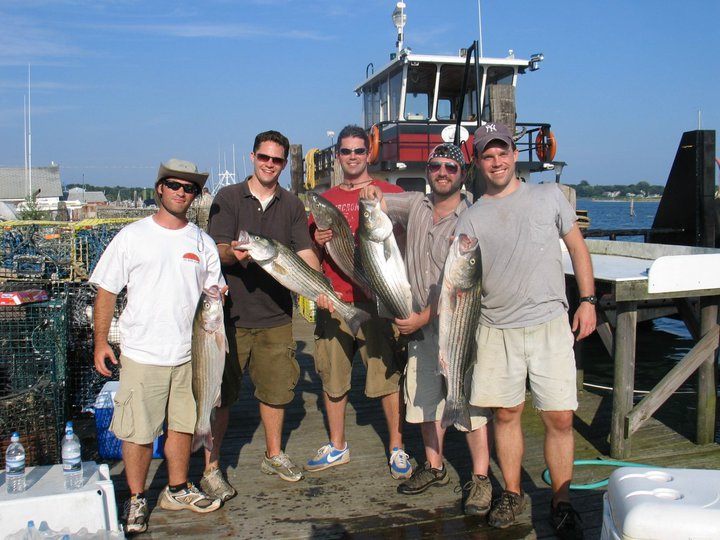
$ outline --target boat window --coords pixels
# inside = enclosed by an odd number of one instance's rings
[[[383,115],[382,120],[389,120],[391,121],[398,120],[400,113],[400,101],[402,85],[402,69],[389,76],[389,108],[387,111],[387,116]]]
[[[503,66],[493,66],[488,68],[487,77],[487,86],[495,85],[499,86],[504,85],[512,85],[515,71],[513,67]],[[484,99],[482,114],[482,120],[486,122],[491,121],[490,103],[487,94]]]
[[[427,64],[411,63],[408,67],[407,83],[406,88],[405,120],[425,120],[429,119],[432,111],[432,104],[434,100],[435,81],[437,68],[434,64]]]
[[[463,121],[475,121],[477,117],[476,102],[477,104],[477,90],[475,77],[473,72],[469,77],[467,83],[467,90],[465,96],[460,95],[462,90],[464,70],[464,65],[446,65],[441,67],[438,97],[437,120],[457,120],[457,116],[461,101],[463,102]]]
[[[395,183],[406,191],[415,191],[423,193],[427,192],[426,191],[426,182],[425,178],[413,177],[408,178],[398,178]]]
[[[372,87],[367,87],[363,89],[364,109],[364,118],[365,128],[368,129],[380,121],[380,101],[379,86],[376,82]]]

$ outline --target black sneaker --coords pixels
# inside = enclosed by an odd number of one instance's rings
[[[439,469],[432,468],[429,463],[425,462],[423,466],[415,470],[410,478],[404,482],[397,486],[397,491],[401,494],[418,494],[423,492],[433,485],[439,486],[446,485],[449,481],[446,467]]]
[[[550,517],[549,520],[557,536],[561,540],[583,540],[582,519],[569,502],[559,502],[554,508],[551,501]]]
[[[515,521],[518,515],[521,514],[525,506],[525,498],[524,494],[518,494],[507,491],[503,491],[499,498],[494,501],[491,509],[488,515],[488,524],[493,527],[498,528],[505,528],[511,526]]]

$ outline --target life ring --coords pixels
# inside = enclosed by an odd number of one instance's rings
[[[555,156],[557,149],[557,143],[554,135],[550,129],[540,128],[535,140],[536,150],[536,155],[541,162],[552,162]]]
[[[370,164],[374,164],[378,160],[380,148],[380,132],[378,127],[375,123],[371,128],[369,134],[369,144],[370,142],[368,161]]]

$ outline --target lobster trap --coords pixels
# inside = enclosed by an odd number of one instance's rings
[[[58,385],[44,378],[25,390],[0,397],[0,464],[5,468],[5,451],[10,442],[10,434],[14,431],[20,432],[20,441],[23,445],[26,453],[26,465],[41,465],[57,463],[59,459],[59,444],[63,422],[63,416],[57,409],[57,403]]]

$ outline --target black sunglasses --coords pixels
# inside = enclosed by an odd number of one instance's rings
[[[193,195],[200,193],[200,187],[193,183],[188,184],[184,184],[174,181],[166,179],[163,179],[161,183],[173,191],[176,191],[182,188],[185,193]]]
[[[261,153],[255,153],[255,157],[261,162],[266,163],[264,162],[272,161],[273,164],[277,165],[281,165],[285,163],[285,158],[271,156]]]
[[[353,149],[347,148],[340,148],[338,152],[342,155],[347,156],[353,154],[359,155],[363,155],[367,153],[367,149],[363,147],[359,148],[355,148]]]
[[[455,174],[459,171],[459,167],[456,163],[437,162],[433,161],[428,163],[427,166],[428,170],[432,172],[437,172],[444,166],[447,172],[451,174]]]

